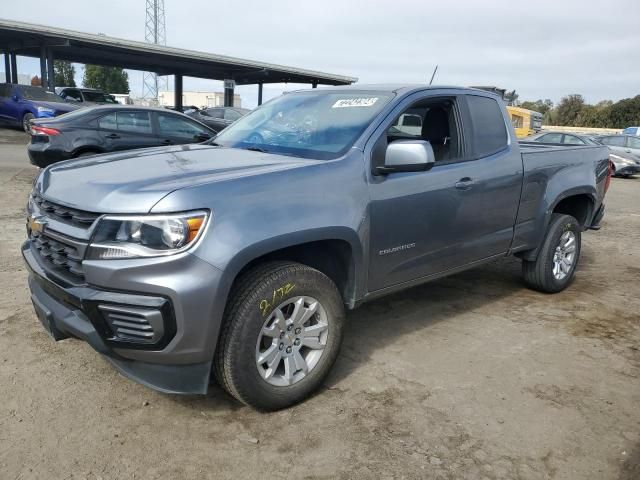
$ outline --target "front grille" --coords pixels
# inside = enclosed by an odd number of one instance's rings
[[[141,343],[156,343],[162,336],[164,332],[163,319],[161,311],[153,308],[134,307],[102,304],[98,306],[115,339],[122,341]]]
[[[100,215],[96,213],[84,211],[60,205],[44,199],[41,195],[33,194],[32,199],[39,209],[48,216],[65,223],[79,227],[88,229]]]
[[[82,253],[79,248],[70,241],[65,241],[63,237],[56,235],[56,240],[45,233],[40,233],[32,232],[30,238],[32,250],[46,271],[64,279],[68,282],[76,284],[84,282],[84,272],[82,266]]]

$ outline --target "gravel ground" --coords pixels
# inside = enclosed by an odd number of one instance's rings
[[[607,200],[608,211],[601,231],[583,235],[583,255],[575,283],[567,291],[550,297],[523,288],[518,260],[508,259],[375,301],[350,314],[343,351],[324,389],[306,403],[278,413],[260,414],[235,402],[214,386],[207,397],[182,397],[159,394],[123,378],[86,344],[72,340],[54,343],[39,325],[31,306],[19,247],[24,238],[24,206],[35,170],[27,164],[23,136],[18,133],[0,144],[0,230],[6,235],[0,249],[0,480],[12,479],[350,478],[519,479],[640,479],[640,179],[614,179]]]

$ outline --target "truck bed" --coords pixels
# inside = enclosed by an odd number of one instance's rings
[[[519,142],[522,159],[523,173],[523,183],[520,207],[518,212],[513,247],[515,251],[526,248],[526,245],[537,245],[543,237],[550,210],[553,206],[548,204],[545,198],[561,198],[563,193],[578,189],[591,192],[594,213],[599,208],[604,196],[604,185],[608,174],[609,150],[606,146],[588,145],[545,144],[534,142]]]
[[[601,146],[591,145],[554,144],[535,142],[519,141],[520,151],[524,154],[555,151],[558,152],[560,151],[564,152],[568,151],[579,150],[601,149]]]

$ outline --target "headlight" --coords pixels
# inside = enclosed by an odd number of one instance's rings
[[[53,109],[45,107],[39,106],[37,108],[38,113],[41,114],[47,114],[54,115],[55,113],[55,111]]]
[[[209,214],[203,210],[181,214],[130,216],[105,216],[100,219],[87,252],[86,259],[93,260],[123,259],[172,255],[183,251],[194,245],[204,230]]]

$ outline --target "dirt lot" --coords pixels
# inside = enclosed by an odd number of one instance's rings
[[[217,387],[206,397],[177,397],[155,393],[122,377],[84,343],[69,340],[55,344],[40,326],[31,308],[19,247],[24,238],[24,206],[35,170],[28,165],[21,134],[0,143],[0,230],[5,235],[0,250],[0,479],[25,479],[340,478],[535,479],[640,479],[640,179],[615,179],[607,199],[608,211],[601,231],[584,234],[583,255],[576,281],[568,291],[549,297],[523,288],[516,259],[506,260],[373,302],[350,314],[343,352],[325,388],[303,405],[273,414],[260,414],[231,400]]]

